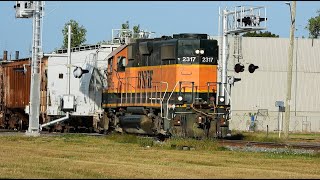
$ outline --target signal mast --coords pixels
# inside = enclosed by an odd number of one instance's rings
[[[235,82],[241,80],[240,78],[235,78],[232,76],[228,76],[227,70],[228,60],[228,35],[232,34],[233,35],[238,35],[241,33],[260,30],[264,30],[267,28],[266,19],[267,21],[266,14],[266,8],[262,6],[237,6],[233,10],[229,10],[228,11],[226,7],[222,12],[219,9],[219,20],[222,16],[222,50],[221,65],[219,68],[220,77],[219,90],[217,101],[218,105],[225,106],[230,106],[231,102],[231,94],[230,96],[231,87]],[[235,69],[236,73],[244,71],[244,67],[241,63],[235,64]],[[250,73],[253,73],[255,69],[260,68],[254,64],[250,64],[248,68]],[[228,83],[230,86],[228,89]]]
[[[41,33],[41,20],[43,16],[44,10],[44,1],[16,1],[14,7],[16,11],[16,18],[33,18],[33,29],[32,50],[31,73],[30,95],[29,112],[29,126],[26,132],[26,136],[39,136],[39,122],[40,100],[40,61],[43,56],[42,50]]]

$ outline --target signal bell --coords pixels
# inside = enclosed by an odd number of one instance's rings
[[[234,69],[236,73],[243,72],[244,70],[244,65],[243,65],[239,63],[237,63],[234,68]]]
[[[255,66],[254,64],[250,64],[248,68],[248,71],[251,73],[253,73],[255,70],[259,68],[259,66]]]

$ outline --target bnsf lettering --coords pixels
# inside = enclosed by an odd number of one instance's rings
[[[152,82],[153,70],[149,70],[145,71],[138,71],[138,88],[152,88]]]

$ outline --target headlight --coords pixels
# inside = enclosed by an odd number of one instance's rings
[[[225,99],[222,97],[220,97],[219,101],[222,102],[224,102]]]
[[[82,68],[80,67],[76,67],[73,72],[74,77],[77,78],[81,77],[82,73]]]
[[[195,53],[198,54],[201,52],[199,50],[195,50]]]
[[[182,95],[181,97],[180,95],[178,98],[179,101],[182,101],[183,99]]]
[[[199,124],[202,123],[202,117],[200,117],[202,116],[198,117],[198,122]]]
[[[200,54],[204,54],[204,50],[200,50]]]

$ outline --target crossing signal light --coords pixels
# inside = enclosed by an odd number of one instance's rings
[[[234,68],[234,69],[236,73],[243,72],[244,70],[244,65],[243,65],[239,63],[237,63]]]
[[[76,67],[73,72],[74,77],[77,78],[81,78],[83,74],[88,73],[89,73],[89,70],[83,69],[80,67]]]
[[[259,68],[259,66],[255,66],[254,64],[250,64],[248,68],[248,71],[251,73],[253,73],[255,70]]]
[[[258,16],[247,16],[245,17],[241,18],[243,19],[237,19],[237,22],[241,22],[242,20],[242,24],[243,22],[245,26],[258,25],[260,25],[260,22],[266,21],[268,19],[266,18],[261,18]]]

